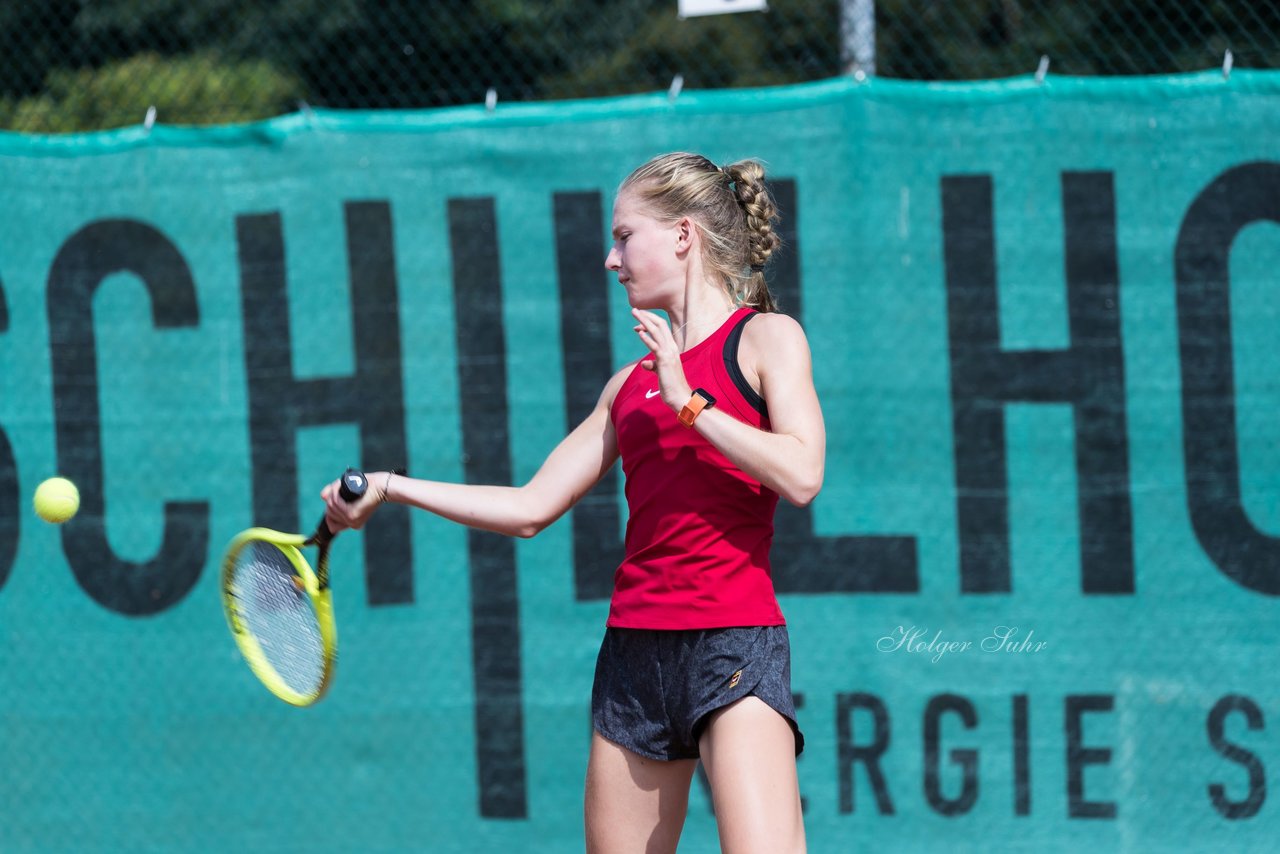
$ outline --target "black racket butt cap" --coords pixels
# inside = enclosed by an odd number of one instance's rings
[[[354,468],[348,468],[341,478],[339,492],[344,501],[350,503],[358,500],[365,495],[368,487],[368,482],[363,472]]]

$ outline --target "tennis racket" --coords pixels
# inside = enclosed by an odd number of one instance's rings
[[[231,540],[222,562],[222,594],[224,610],[233,637],[253,673],[279,699],[296,706],[309,706],[322,698],[330,685],[336,660],[337,638],[329,583],[328,552],[334,535],[323,517],[311,537],[256,527],[245,530]],[[339,492],[344,501],[353,502],[365,494],[368,484],[362,472],[348,468],[341,479]],[[320,547],[314,573],[300,549],[314,545]]]

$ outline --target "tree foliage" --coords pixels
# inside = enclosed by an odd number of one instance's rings
[[[678,19],[675,0],[306,0],[46,0],[40,3],[0,3],[0,124],[31,129],[86,129],[132,123],[154,102],[163,121],[228,122],[294,108],[298,101],[338,108],[416,108],[480,102],[492,86],[503,101],[586,97],[666,89],[678,73],[691,89],[783,84],[837,76],[848,68],[841,46],[840,0],[774,0],[767,12]],[[1139,0],[1093,3],[1082,0],[962,0],[955,2],[876,0],[876,74],[900,78],[969,79],[1029,74],[1046,54],[1056,74],[1161,74],[1212,67],[1232,48],[1238,66],[1275,67],[1280,60],[1280,0],[1170,2]]]
[[[300,87],[296,80],[261,60],[225,61],[213,53],[203,52],[167,59],[148,52],[94,69],[56,70],[48,75],[44,92],[16,101],[0,102],[0,114],[7,128],[23,132],[54,133],[141,123],[150,107],[155,107],[158,118],[168,124],[202,124],[238,122],[274,116],[291,109]]]

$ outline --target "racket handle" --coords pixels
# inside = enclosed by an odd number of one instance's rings
[[[349,467],[340,479],[339,492],[341,498],[348,503],[357,501],[366,494],[368,483],[363,472]]]
[[[343,501],[350,503],[358,500],[365,495],[368,485],[365,475],[359,470],[352,468],[348,468],[340,479],[339,486],[339,495]],[[325,546],[333,538],[334,532],[329,528],[326,518],[322,516],[315,532],[309,541]]]

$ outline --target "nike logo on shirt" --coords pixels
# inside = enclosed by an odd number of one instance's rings
[[[660,388],[655,390],[651,390],[646,392],[646,399],[650,399],[660,394]]]

